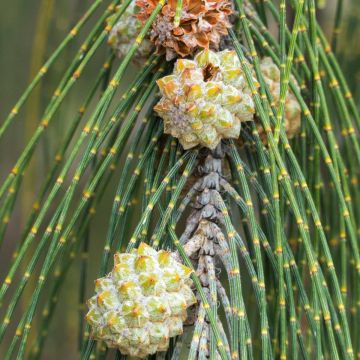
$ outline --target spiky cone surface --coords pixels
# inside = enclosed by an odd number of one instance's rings
[[[294,94],[291,90],[288,90],[285,100],[284,126],[287,137],[291,139],[299,133],[301,125],[301,107]],[[279,106],[280,94],[280,71],[277,65],[273,61],[270,57],[266,57],[260,60],[260,68],[265,81],[273,98],[274,103],[277,108]],[[260,123],[257,127],[260,135],[265,141],[266,136],[264,131]],[[299,90],[299,88],[295,79],[292,75],[291,79],[297,86]]]
[[[166,351],[169,345],[169,338],[179,335],[183,332],[183,323],[187,317],[187,308],[195,303],[196,299],[190,287],[191,283],[189,277],[192,270],[179,263],[172,257],[171,253],[163,250],[157,251],[144,243],[141,243],[138,249],[131,253],[117,253],[114,257],[114,267],[108,275],[95,281],[95,295],[88,302],[89,309],[86,318],[92,329],[92,338],[103,341],[111,348],[118,348],[122,354],[140,358],[144,358],[159,351]]]
[[[223,138],[239,138],[241,122],[252,120],[255,112],[254,103],[237,55],[235,51],[226,50],[219,52],[214,52],[210,50],[203,50],[195,56],[194,60],[178,59],[174,67],[173,73],[158,80],[157,82],[162,95],[161,99],[154,109],[164,121],[164,132],[178,138],[185,150],[199,145],[214,149]]]
[[[177,0],[169,0],[155,20],[150,31],[150,38],[156,46],[160,53],[165,52],[167,60],[171,60],[177,56],[186,57],[190,55],[194,55],[197,50],[210,48],[217,50],[219,46],[221,37],[228,33],[228,29],[231,25],[229,21],[229,15],[233,13],[230,0],[183,0],[180,22],[178,26],[174,27],[174,19],[176,11]],[[136,3],[140,9],[138,17],[141,21],[146,21],[158,4],[158,0],[137,0]]]
[[[113,27],[110,32],[108,40],[108,44],[112,47],[114,51],[119,58],[123,58],[129,51],[135,40],[142,28],[142,23],[136,18],[137,9],[135,2],[131,2],[117,23]],[[140,45],[135,54],[134,59],[135,62],[140,63],[146,60],[153,48],[153,44],[149,39],[145,38]]]

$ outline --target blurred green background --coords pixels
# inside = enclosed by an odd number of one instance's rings
[[[0,0],[0,122],[2,122],[32,77],[71,28],[92,2],[88,0]],[[84,98],[85,90],[92,81],[92,69],[96,69],[105,58],[107,52],[104,46],[89,66],[81,81],[74,89],[49,129],[46,137],[40,144],[29,171],[33,176],[28,176],[15,212],[15,216],[8,229],[6,240],[1,249],[4,259],[10,259],[14,246],[20,235],[36,193],[55,154],[56,148],[61,138],[57,134],[63,134],[74,114],[80,101]],[[41,114],[55,87],[86,31],[92,25],[91,20],[77,39],[66,51],[31,97],[27,105],[17,118],[0,145],[0,182],[7,175],[40,120]],[[50,327],[51,332],[42,355],[42,359],[60,359],[66,356],[68,360],[77,358],[78,290],[79,267],[76,261],[67,277],[65,286],[60,295],[60,301],[53,323]],[[337,53],[355,97],[360,99],[360,88],[358,84],[360,79],[360,0],[343,0],[344,5],[341,32],[339,36]],[[327,0],[325,8],[318,13],[318,17],[328,37],[331,38],[337,0]],[[95,222],[92,227],[92,239],[102,233],[101,228],[106,225],[108,212],[99,211]],[[0,263],[0,281],[2,281],[9,263]],[[0,358],[4,350],[0,347]],[[89,277],[95,276],[96,270]],[[92,251],[96,252],[96,244]],[[36,329],[36,320],[33,325]]]

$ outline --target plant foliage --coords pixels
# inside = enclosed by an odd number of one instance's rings
[[[11,239],[17,248],[0,285],[1,318],[0,325],[0,341],[5,343],[3,359],[40,358],[49,333],[48,329],[62,296],[62,289],[70,265],[75,261],[80,262],[78,294],[70,294],[79,299],[78,335],[79,359],[123,356],[92,339],[84,317],[86,300],[93,291],[93,279],[88,276],[88,269],[96,269],[99,278],[103,276],[113,267],[112,256],[116,251],[129,251],[144,241],[154,247],[175,250],[186,265],[197,270],[192,276],[199,302],[193,322],[185,328],[183,335],[172,340],[167,354],[158,354],[156,358],[217,359],[356,359],[360,353],[360,255],[359,251],[360,217],[360,192],[358,182],[360,167],[360,115],[337,59],[316,18],[315,0],[246,1],[234,0],[234,21],[224,46],[235,50],[256,108],[256,120],[242,126],[239,140],[224,140],[214,152],[199,147],[185,151],[175,138],[164,134],[162,121],[152,109],[161,97],[155,81],[172,72],[174,63],[160,54],[151,55],[128,76],[131,61],[165,2],[161,0],[156,4],[125,56],[118,60],[110,50],[106,62],[91,73],[92,83],[65,131],[61,132],[61,143],[47,176],[43,179],[21,237]],[[71,96],[75,83],[82,81],[82,74],[102,47],[115,23],[119,21],[132,0],[94,0],[90,7],[45,63],[6,118],[0,125],[0,141],[7,137],[30,95],[75,39],[82,36],[82,42],[45,108],[37,128],[0,187],[0,242],[6,238],[28,167],[39,144]],[[205,203],[211,205],[211,220],[216,229],[218,263],[209,258],[209,252],[200,256],[206,271],[192,256],[189,241],[201,224]],[[301,106],[301,132],[289,140],[283,125],[286,95],[290,89]],[[280,100],[276,105],[261,72],[260,59],[269,56],[280,69]],[[95,239],[90,235],[97,208],[107,193],[107,231]],[[98,262],[89,261],[86,255],[93,241],[101,245],[102,252]],[[177,0],[175,21],[179,22],[183,1]],[[90,30],[84,27],[88,20],[97,18]],[[276,36],[270,31],[270,24],[275,24],[279,30]],[[213,199],[204,201],[206,191],[210,191]],[[294,15],[293,22],[288,18],[290,10]]]

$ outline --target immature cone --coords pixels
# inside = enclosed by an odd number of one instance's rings
[[[285,100],[284,127],[288,138],[290,139],[294,137],[299,131],[301,126],[301,107],[295,96],[291,90],[288,90]],[[261,59],[260,66],[261,71],[265,81],[273,98],[276,107],[280,106],[279,105],[280,95],[280,70],[270,57],[266,57]],[[261,126],[259,124],[258,130],[261,137],[265,137],[265,134]],[[297,85],[295,78],[292,75],[291,80]]]
[[[95,281],[95,295],[88,302],[89,309],[86,318],[92,328],[92,337],[105,342],[109,348],[118,348],[123,355],[128,355],[140,358],[144,358],[159,351],[166,351],[169,345],[169,338],[179,335],[183,332],[183,323],[187,317],[187,308],[195,303],[196,299],[190,287],[191,281],[189,277],[192,270],[174,260],[170,252],[162,250],[158,252],[144,243],[141,243],[138,249],[131,253],[116,254],[114,258],[114,268],[108,275]]]
[[[185,150],[200,144],[213,150],[222,138],[239,138],[241,122],[253,120],[254,110],[254,103],[237,55],[235,51],[226,50],[219,52],[215,52],[208,50],[203,50],[192,60],[178,59],[175,65],[173,74],[159,79],[157,83],[163,96],[154,109],[164,121],[164,132],[179,139]]]
[[[168,61],[179,55],[183,57],[194,54],[196,50],[204,48],[218,49],[221,37],[229,32],[226,30],[231,26],[228,18],[232,11],[230,0],[183,0],[180,22],[178,26],[174,26],[174,21],[176,10],[177,0],[169,0],[155,20],[150,31],[150,38],[155,44],[160,52],[165,52]],[[136,3],[140,9],[138,16],[141,21],[146,21],[158,4],[159,0],[137,0]]]
[[[125,11],[122,15],[119,21],[115,24],[110,32],[108,42],[112,47],[119,58],[124,57],[129,51],[131,47],[134,43],[136,38],[140,32],[142,28],[142,24],[136,17],[136,6],[134,2],[131,2]],[[140,45],[135,54],[134,60],[140,62],[146,59],[151,52],[153,46],[149,39],[145,38]]]

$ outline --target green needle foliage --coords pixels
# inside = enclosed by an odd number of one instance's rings
[[[185,265],[195,269],[192,277],[198,300],[194,318],[185,326],[183,335],[171,340],[168,352],[154,355],[153,359],[360,359],[360,187],[360,115],[333,49],[338,48],[343,1],[338,0],[333,38],[329,42],[317,21],[315,0],[246,1],[234,0],[234,22],[227,38],[227,46],[235,50],[255,103],[256,120],[242,125],[240,140],[223,140],[219,149],[211,151],[198,147],[185,151],[175,138],[164,134],[162,121],[152,109],[160,97],[156,81],[172,72],[174,61],[168,62],[163,55],[155,53],[135,68],[130,64],[166,0],[161,0],[157,5],[123,58],[119,59],[110,51],[106,61],[91,72],[90,87],[80,98],[79,109],[69,120],[69,128],[61,133],[56,156],[40,186],[20,237],[10,239],[16,249],[0,281],[0,338],[2,359],[39,359],[52,334],[50,329],[59,305],[69,293],[64,290],[68,271],[74,263],[78,263],[78,289],[70,295],[79,302],[75,333],[56,335],[59,344],[70,337],[76,339],[78,357],[82,359],[127,358],[119,353],[92,339],[90,327],[85,323],[86,301],[93,292],[93,273],[102,278],[113,267],[112,256],[117,251],[130,251],[142,242],[176,252]],[[42,140],[48,136],[47,129],[58,120],[57,114],[70,100],[75,83],[82,81],[83,73],[99,52],[109,52],[104,45],[113,26],[121,20],[132,0],[94,0],[89,8],[45,63],[0,126],[0,142],[10,136],[13,122],[20,121],[23,108],[38,83],[44,79],[74,40],[81,37],[81,43],[44,110],[37,128],[0,186],[0,245],[9,237],[8,225],[12,222],[29,166]],[[212,191],[215,223],[220,231],[215,233],[218,263],[205,253],[206,270],[202,271],[187,246],[194,232],[201,201],[206,191]],[[289,140],[284,127],[286,96],[291,89],[301,108],[301,132]],[[260,67],[260,59],[269,56],[280,69],[280,97],[276,105]],[[205,167],[221,161],[217,185],[207,186]],[[96,237],[91,236],[100,204],[108,227]],[[175,3],[174,25],[179,25],[185,1],[179,0]],[[95,262],[87,255],[93,246],[102,250]],[[278,30],[275,36],[271,29],[274,24]],[[91,19],[92,27],[84,26]],[[3,252],[1,262],[7,263]]]

